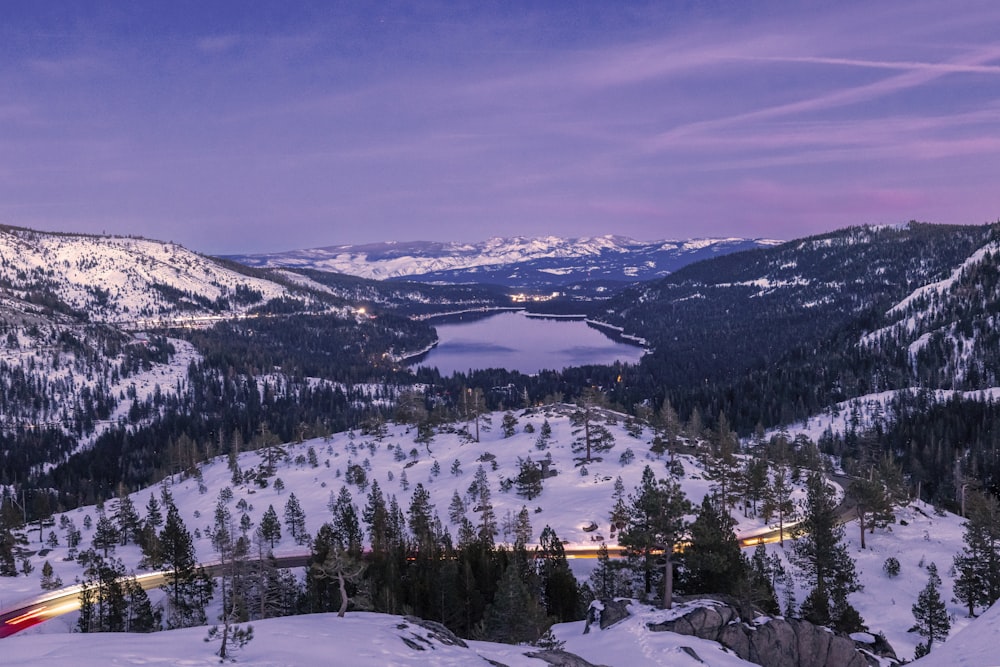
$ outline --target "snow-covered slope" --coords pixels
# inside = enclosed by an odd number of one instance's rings
[[[603,279],[633,282],[663,276],[692,261],[778,242],[759,239],[724,238],[645,242],[610,235],[597,237],[568,239],[559,237],[527,238],[494,238],[478,243],[420,242],[333,246],[269,254],[233,256],[229,258],[251,266],[261,266],[318,269],[377,279],[408,277],[420,280],[439,280],[443,282],[488,282],[510,285],[530,283],[567,284],[584,280]]]
[[[252,483],[234,485],[224,456],[200,466],[200,477],[164,481],[195,539],[200,561],[216,559],[210,539],[213,506],[226,486],[233,492],[228,504],[235,518],[244,502],[253,527],[270,505],[281,515],[292,492],[305,512],[308,531],[312,534],[331,517],[327,502],[346,485],[357,507],[362,507],[375,480],[387,496],[395,496],[405,509],[417,483],[424,485],[442,522],[454,536],[458,531],[448,514],[454,492],[466,502],[466,516],[476,522],[468,491],[479,465],[485,468],[493,492],[492,501],[501,531],[497,541],[513,540],[506,527],[522,507],[529,508],[534,540],[547,524],[565,541],[567,551],[598,546],[601,540],[614,544],[608,520],[615,478],[620,476],[628,493],[638,485],[644,465],[650,465],[658,477],[667,476],[665,460],[649,452],[649,431],[634,439],[621,425],[609,427],[617,440],[613,449],[583,469],[574,466],[572,426],[565,410],[554,407],[519,415],[515,434],[506,439],[499,428],[482,432],[482,443],[465,442],[459,434],[438,432],[427,449],[414,441],[415,432],[394,424],[382,442],[360,434],[343,433],[288,446],[288,457],[266,489]],[[961,519],[951,514],[935,514],[929,506],[918,504],[899,510],[897,525],[869,536],[867,550],[857,548],[857,525],[851,522],[845,529],[864,589],[850,598],[874,632],[884,632],[901,657],[910,657],[918,637],[907,632],[912,622],[911,606],[927,579],[926,566],[935,561],[944,581],[943,598],[951,599],[951,557],[961,549]],[[0,599],[6,603],[38,595],[41,565],[48,559],[65,583],[83,574],[79,563],[67,560],[62,515],[83,532],[82,549],[89,546],[94,532],[83,524],[95,524],[99,513],[92,505],[55,516],[58,546],[28,556],[35,569],[31,575],[0,579]],[[649,664],[649,652],[664,650],[661,638],[643,634],[644,623],[638,619],[622,634],[582,637],[582,629],[559,629],[559,638],[567,641],[566,649],[607,664]],[[529,501],[500,485],[516,474],[519,458],[543,459],[550,456],[557,475],[545,480],[542,494]],[[696,503],[711,489],[699,462],[693,457],[679,457],[685,472],[680,481],[689,499]],[[765,528],[763,521],[735,513],[739,533],[750,536]],[[48,622],[29,632],[64,632],[72,629],[73,616]],[[129,569],[138,567],[140,549],[131,544],[115,551]],[[609,660],[618,642],[634,644],[634,651],[632,663]],[[243,471],[254,469],[263,460],[260,452],[241,452],[237,463]],[[275,548],[276,555],[300,553],[307,549],[285,535]],[[580,557],[570,561],[574,573],[586,579],[597,561]],[[900,577],[888,578],[881,567],[887,557],[896,557],[903,567]],[[350,464],[365,470],[364,488],[345,482]],[[552,427],[552,439],[546,450],[537,449],[537,438],[545,419]],[[133,503],[141,510],[159,487],[132,494]],[[964,624],[962,608],[951,602],[956,632]],[[769,545],[787,564],[787,546]],[[38,532],[32,532],[30,550],[39,549]],[[118,501],[111,500],[104,510],[113,515]],[[805,592],[797,582],[796,600],[801,603]],[[280,478],[285,489],[275,489],[275,478]],[[316,466],[310,465],[310,448],[315,454]],[[499,425],[501,414],[493,414],[493,422]],[[524,431],[530,422],[535,433]],[[598,529],[586,530],[593,521]],[[682,645],[693,646],[689,637]]]
[[[552,663],[531,655],[539,648],[468,640],[461,646],[441,641],[436,634],[403,617],[354,611],[342,619],[328,613],[253,621],[254,639],[236,654],[236,664],[251,667],[329,666],[334,667],[468,667],[498,665],[513,667],[549,667]],[[149,634],[76,634],[17,636],[3,640],[4,663],[24,667],[162,667],[206,667],[218,665],[217,643],[205,643],[206,628],[192,628]],[[596,665],[670,665],[674,667],[696,667],[707,664],[716,667],[744,667],[752,665],[723,650],[717,643],[665,632],[650,632],[644,624],[662,613],[649,610],[604,631],[582,635],[583,622],[563,624],[553,628],[557,637],[566,642],[564,649]],[[686,646],[697,658],[684,650]]]
[[[304,289],[296,290],[267,278],[254,276],[236,266],[228,266],[172,243],[136,238],[47,233],[0,226],[0,308],[2,312],[39,313],[46,309],[86,315],[90,322],[107,322],[136,325],[142,320],[185,319],[240,314],[274,299],[295,297],[311,303],[313,297]]]

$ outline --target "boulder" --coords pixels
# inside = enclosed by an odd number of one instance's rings
[[[683,615],[673,620],[647,624],[650,631],[667,631],[714,641],[731,650],[745,660],[769,667],[873,667],[881,664],[868,652],[873,647],[867,646],[868,651],[861,651],[849,637],[799,619],[772,618],[753,624],[743,623],[736,608],[717,601],[715,605],[695,607]],[[883,647],[886,653],[891,653],[891,646]]]

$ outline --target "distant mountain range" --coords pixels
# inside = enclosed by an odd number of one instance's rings
[[[588,238],[528,237],[494,238],[478,243],[430,242],[390,242],[360,245],[345,245],[256,255],[230,255],[225,258],[250,266],[324,270],[378,280],[405,279],[422,282],[493,284],[509,287],[542,289],[567,286],[584,282],[631,283],[664,277],[691,263],[743,250],[778,245],[780,241],[740,238],[718,238],[645,242],[618,236],[608,235]]]

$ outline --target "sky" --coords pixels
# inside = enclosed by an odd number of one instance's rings
[[[1000,4],[990,0],[820,1],[520,2],[171,2],[9,1],[0,30],[0,223],[56,231],[143,235],[213,254],[259,252],[391,240],[479,241],[494,236],[587,236],[617,234],[643,240],[730,236],[788,239],[856,224],[895,224],[915,220],[954,224],[982,224],[1000,219]]]

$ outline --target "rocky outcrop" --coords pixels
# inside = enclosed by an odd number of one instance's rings
[[[586,624],[584,630],[584,634],[588,634],[593,623],[597,622],[601,630],[604,630],[611,626],[628,617],[630,614],[628,607],[631,601],[627,599],[595,601],[588,610]]]
[[[561,650],[547,650],[525,653],[525,657],[539,659],[555,667],[601,667],[593,664],[574,654]]]
[[[753,623],[743,623],[736,609],[722,604],[696,607],[678,618],[646,625],[652,631],[667,631],[714,641],[731,650],[745,660],[769,667],[865,667],[876,666],[880,663],[869,654],[858,650],[856,643],[847,636],[836,634],[826,628],[799,619],[763,618]]]

